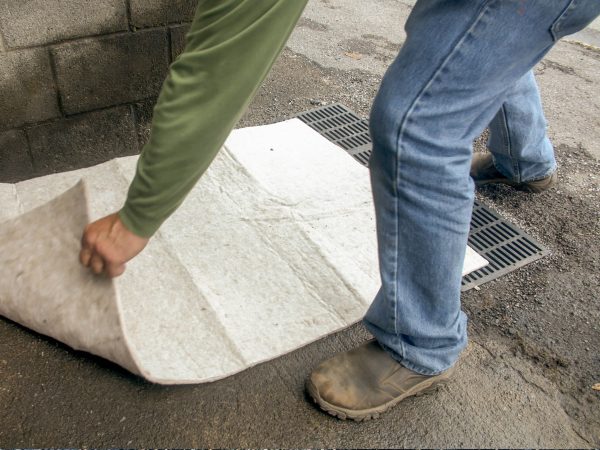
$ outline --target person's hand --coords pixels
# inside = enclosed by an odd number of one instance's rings
[[[122,223],[117,213],[115,213],[89,224],[85,229],[82,238],[82,247],[80,253],[80,263],[89,268],[96,274],[103,274],[112,278],[120,276],[125,270],[125,264],[143,250],[150,239],[140,237],[129,231]]]

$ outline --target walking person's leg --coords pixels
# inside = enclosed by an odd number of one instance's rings
[[[448,378],[449,371],[466,345],[466,317],[460,309],[460,284],[473,200],[473,182],[469,175],[473,140],[494,117],[512,88],[555,43],[551,29],[567,19],[572,28],[582,27],[600,12],[600,2],[547,1],[469,0],[459,1],[427,0],[417,3],[406,25],[407,37],[399,55],[384,77],[371,114],[373,150],[370,166],[376,211],[382,286],[365,318],[365,324],[378,340],[328,360],[315,369],[307,383],[308,390],[321,407],[336,415],[360,420],[376,416],[407,396],[416,394]]]
[[[489,153],[479,153],[474,155],[471,167],[471,174],[477,186],[494,183],[508,184],[527,191],[540,192],[553,186],[556,182],[556,163],[553,149],[546,132],[546,122],[543,112],[538,88],[532,71],[530,71],[519,79],[506,95],[502,106],[490,124],[490,137],[488,143]]]

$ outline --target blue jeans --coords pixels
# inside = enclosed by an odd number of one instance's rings
[[[405,367],[425,375],[437,374],[452,366],[467,343],[466,317],[460,308],[461,272],[466,248],[474,194],[473,182],[469,175],[473,141],[489,123],[491,132],[489,146],[499,171],[516,181],[536,180],[551,174],[556,168],[552,147],[546,135],[546,125],[537,88],[531,70],[560,37],[582,29],[600,13],[600,0],[420,0],[415,6],[406,24],[407,38],[398,56],[386,73],[374,103],[370,119],[373,148],[370,167],[376,213],[382,286],[364,320],[365,324],[381,345]]]

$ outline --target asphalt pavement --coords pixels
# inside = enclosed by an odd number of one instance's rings
[[[470,345],[459,361],[455,380],[436,393],[406,400],[378,420],[362,423],[341,421],[322,413],[306,398],[304,380],[318,361],[355,346],[370,337],[360,324],[277,359],[218,382],[201,385],[168,387],[152,385],[103,360],[73,350],[0,318],[0,447],[542,447],[600,447],[600,393],[591,387],[600,381],[600,287],[600,47],[600,23],[596,22],[589,29],[558,44],[535,69],[560,167],[560,187],[538,196],[519,193],[505,187],[480,190],[477,197],[550,247],[553,255],[463,295],[463,306],[469,318]],[[322,104],[341,102],[366,118],[381,76],[404,40],[403,25],[413,2],[389,0],[346,1],[340,0],[311,0],[287,48],[239,126],[254,125],[280,120]],[[482,138],[474,146],[479,152],[484,146]]]

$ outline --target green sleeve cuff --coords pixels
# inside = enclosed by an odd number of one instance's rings
[[[144,238],[151,238],[159,228],[162,223],[157,223],[153,221],[146,220],[143,218],[136,216],[135,212],[126,203],[123,208],[118,212],[118,216],[123,224],[129,231],[138,236]]]

